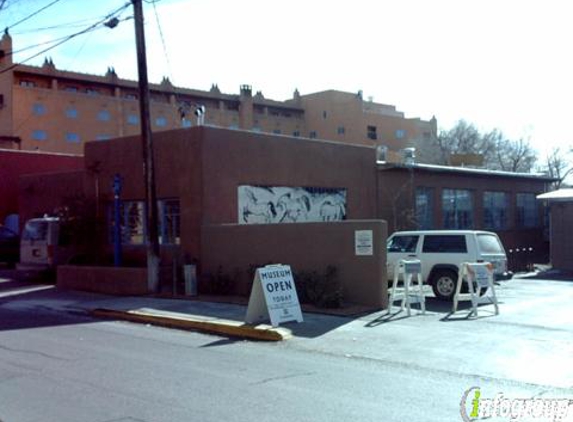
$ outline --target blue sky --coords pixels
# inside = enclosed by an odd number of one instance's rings
[[[258,0],[160,0],[153,4],[144,2],[150,82],[159,82],[163,76],[169,76],[174,85],[208,90],[216,82],[224,93],[238,93],[239,85],[249,84],[269,98],[279,100],[290,98],[296,87],[303,94],[328,89],[356,92],[363,89],[365,98],[373,97],[374,101],[395,105],[408,116],[428,119],[435,115],[441,128],[450,128],[458,119],[466,119],[484,130],[499,128],[510,138],[528,138],[542,156],[552,147],[573,147],[573,134],[569,126],[571,102],[573,95],[573,60],[571,52],[573,6],[565,0],[530,1],[498,0],[353,0],[292,0],[288,1]],[[103,75],[108,66],[113,66],[121,78],[137,79],[132,9],[129,5],[121,16],[126,19],[113,29],[104,28],[79,37],[29,62],[38,65],[49,55],[58,68]],[[43,12],[10,30],[16,50],[78,31],[129,2],[122,0],[61,0]],[[0,14],[0,26],[8,26],[54,0],[7,0],[7,6]],[[16,61],[22,61],[38,50],[29,50],[16,55]],[[78,23],[57,29],[39,30],[71,22]],[[160,35],[159,26],[162,30],[165,49]]]

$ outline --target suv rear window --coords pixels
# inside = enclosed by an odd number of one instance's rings
[[[419,236],[415,235],[405,235],[403,236],[396,236],[389,240],[387,247],[387,252],[416,252],[416,247],[418,243]]]
[[[479,246],[481,253],[504,253],[502,246],[499,240],[496,236],[489,234],[481,234],[477,236]]]
[[[423,252],[430,253],[467,253],[467,247],[465,237],[464,235],[427,235],[424,237]]]

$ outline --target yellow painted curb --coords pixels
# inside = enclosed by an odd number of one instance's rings
[[[200,331],[232,337],[240,337],[254,340],[269,341],[280,341],[288,339],[292,336],[289,330],[284,328],[273,328],[269,326],[255,326],[235,321],[225,320],[213,320],[207,321],[190,318],[171,316],[167,316],[132,310],[124,311],[98,308],[90,311],[90,315],[97,317],[120,319],[132,322],[142,323],[177,329]]]

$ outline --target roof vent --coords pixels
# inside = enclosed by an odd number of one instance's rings
[[[417,150],[413,147],[408,147],[410,148],[405,148],[401,151],[402,153],[403,164],[407,166],[411,166],[415,164],[415,159],[416,157],[415,152]]]
[[[376,148],[376,161],[379,162],[385,162],[387,161],[387,157],[388,147],[384,145],[378,145]]]

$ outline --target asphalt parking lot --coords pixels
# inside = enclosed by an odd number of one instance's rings
[[[275,347],[343,357],[416,372],[422,376],[444,381],[451,388],[446,397],[454,402],[468,389],[477,385],[485,389],[483,393],[492,397],[501,391],[513,397],[572,399],[568,418],[558,420],[573,420],[573,278],[561,277],[546,279],[531,274],[498,284],[496,288],[500,312],[496,316],[492,305],[480,306],[478,316],[470,315],[469,303],[465,303],[457,313],[451,314],[451,304],[428,297],[425,315],[413,309],[411,317],[396,307],[389,311],[380,311],[356,317],[345,317],[305,313],[303,324],[289,323],[284,326],[291,330],[293,336]],[[0,307],[10,309],[50,309],[60,312],[75,312],[99,308],[127,310],[131,309],[224,318],[241,322],[245,315],[245,307],[240,305],[147,297],[115,297],[88,293],[59,291],[52,286],[32,285],[10,279],[4,271],[3,281],[0,285]],[[20,289],[26,293],[12,295]]]

